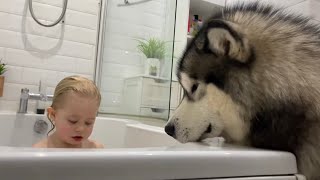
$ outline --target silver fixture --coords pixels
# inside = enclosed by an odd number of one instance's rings
[[[35,122],[34,127],[34,132],[38,133],[39,134],[45,134],[47,132],[48,128],[48,123],[45,121],[41,119],[39,119]]]
[[[118,6],[127,6],[140,4],[151,1],[153,0],[143,0],[136,2],[129,2],[129,0],[124,0],[124,3],[122,4],[118,4]]]
[[[48,101],[52,101],[53,97],[53,95],[37,94],[33,93],[29,93],[29,89],[25,88],[24,88],[22,89],[21,90],[20,101],[18,113],[27,113],[28,101],[29,99],[33,100]]]
[[[66,10],[67,8],[68,0],[64,0],[63,9],[61,14],[57,21],[53,22],[55,23],[50,24],[46,25],[48,24],[44,24],[39,21],[34,14],[33,9],[32,1],[34,0],[29,0],[29,7],[30,13],[33,19],[40,25],[46,27],[51,27],[57,25],[60,21],[65,22],[62,20],[65,16]]]

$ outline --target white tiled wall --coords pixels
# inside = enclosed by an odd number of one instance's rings
[[[8,64],[8,70],[5,74],[5,83],[4,96],[0,98],[0,111],[17,111],[20,93],[21,88],[29,88],[31,92],[37,92],[40,79],[45,81],[48,86],[47,90],[48,94],[52,94],[55,86],[61,79],[68,75],[79,74],[92,79],[94,74],[96,41],[98,24],[98,16],[100,9],[100,0],[69,0],[65,20],[65,24],[59,24],[55,27],[47,28],[39,25],[31,18],[28,6],[28,0],[0,0],[0,57],[4,62]],[[33,7],[35,15],[44,23],[50,23],[54,21],[59,17],[62,10],[63,0],[33,0]],[[29,111],[33,111],[35,102],[29,102]]]

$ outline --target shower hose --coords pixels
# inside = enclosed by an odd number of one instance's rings
[[[29,8],[32,18],[40,25],[47,27],[51,27],[57,25],[64,17],[66,12],[68,0],[64,0],[63,9],[61,14],[57,21],[53,22],[55,23],[49,24],[44,24],[39,21],[34,14],[33,10],[32,1],[34,0],[29,0]]]

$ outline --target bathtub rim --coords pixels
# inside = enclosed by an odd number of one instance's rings
[[[176,147],[137,148],[113,149],[66,149],[62,148],[54,149],[28,148],[0,147],[0,167],[8,166],[11,167],[27,168],[27,164],[33,165],[32,167],[36,166],[54,167],[60,164],[60,170],[63,171],[64,167],[87,168],[93,171],[98,167],[111,167],[105,169],[116,173],[119,178],[127,177],[120,168],[114,168],[115,163],[119,165],[130,172],[130,177],[137,177],[141,179],[150,179],[151,176],[169,179],[173,177],[180,178],[216,178],[244,176],[263,176],[292,175],[297,174],[296,160],[293,154],[285,152],[258,149],[227,145],[226,146],[213,148],[199,144],[194,144],[193,148],[185,148],[184,146]],[[198,170],[191,168],[197,163]],[[251,153],[250,157],[246,158],[247,153]],[[96,172],[102,174],[109,175],[105,172]],[[85,162],[89,165],[82,165],[81,162]],[[170,169],[170,172],[164,171],[164,169]],[[185,168],[187,172],[181,174]],[[214,161],[208,161],[211,157]],[[229,169],[225,172],[221,169]],[[131,171],[132,167],[136,171]]]

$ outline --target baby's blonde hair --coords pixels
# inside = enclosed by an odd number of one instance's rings
[[[55,109],[60,108],[62,104],[61,105],[61,101],[63,101],[65,95],[71,92],[73,92],[87,97],[91,97],[96,99],[99,107],[101,100],[101,95],[98,88],[97,87],[94,83],[94,82],[84,77],[78,76],[74,75],[76,76],[70,76],[65,78],[59,82],[55,89],[51,107]]]

